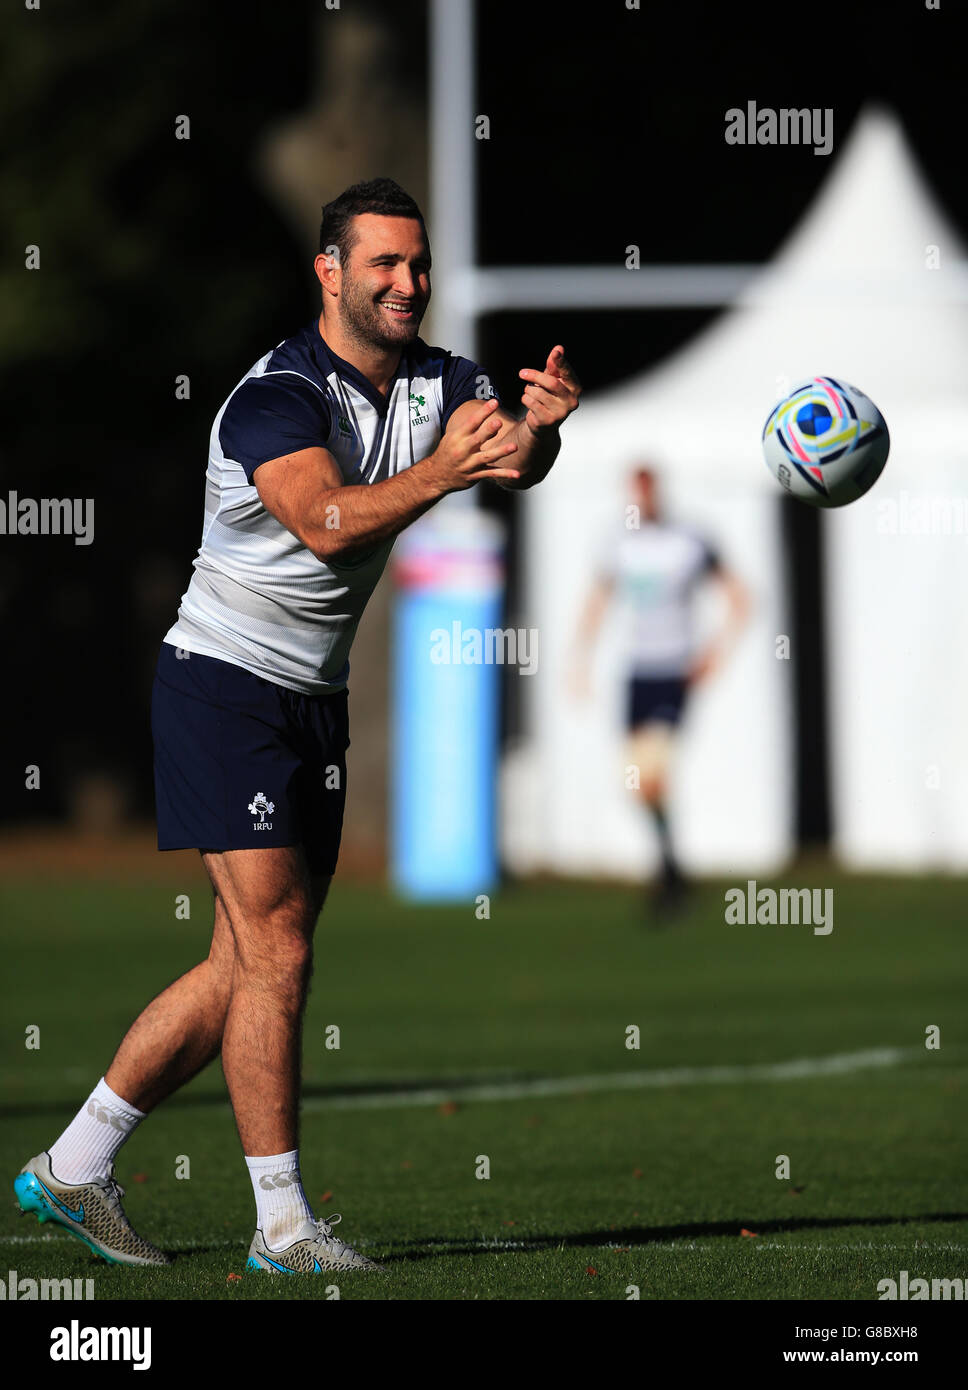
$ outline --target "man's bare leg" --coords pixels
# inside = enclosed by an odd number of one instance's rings
[[[63,1181],[74,1184],[107,1177],[122,1145],[145,1117],[163,1099],[194,1076],[218,1054],[234,976],[234,941],[226,911],[216,896],[214,929],[209,957],[170,985],[145,1008],[126,1034],[110,1066],[74,1118],[49,1149],[52,1171]]]
[[[127,1032],[109,1068],[66,1129],[49,1148],[52,1171],[62,1181],[76,1184],[107,1177],[119,1150],[151,1109],[204,1068],[218,1054],[235,971],[235,948],[228,915],[216,895],[213,935],[209,956],[167,988],[148,1005]]]
[[[235,943],[225,906],[216,893],[214,927],[209,957],[170,985],[147,1006],[128,1031],[104,1077],[111,1089],[133,1106],[146,1113],[198,1073],[218,1055],[230,999],[235,966]]]
[[[667,812],[668,774],[675,740],[675,728],[665,721],[652,720],[632,731],[630,742],[630,760],[639,770],[639,796],[642,803],[647,807],[658,835],[661,859],[661,871],[658,888],[653,901],[660,910],[673,911],[681,905],[685,884],[675,856]]]
[[[222,1063],[256,1203],[256,1232],[250,1252],[250,1267],[273,1270],[273,1256],[285,1251],[299,1273],[328,1266],[334,1254],[359,1263],[361,1257],[335,1242],[326,1244],[332,1228],[317,1225],[300,1176],[298,1137],[302,1018],[311,970],[313,933],[329,880],[310,876],[302,849],[278,848],[204,853],[207,871],[227,915],[234,941],[234,974],[222,1041]]]
[[[329,879],[310,875],[300,848],[215,851],[202,856],[230,924],[234,943],[234,973],[222,1040],[222,1063],[245,1155],[273,1155],[297,1148],[302,1018],[311,969],[313,931],[329,885]]]
[[[103,1079],[129,1105],[146,1113],[209,1064],[220,1052],[244,1150],[247,1154],[278,1153],[295,1147],[298,1106],[301,1020],[311,965],[313,931],[329,885],[329,877],[310,875],[300,848],[265,849],[202,853],[215,893],[215,918],[210,955],[157,996],[131,1026]]]
[[[311,966],[313,930],[330,881],[310,874],[301,848],[202,854],[215,891],[215,920],[210,955],[151,1002],[128,1031],[105,1077],[51,1151],[49,1171],[45,1154],[30,1161],[17,1180],[24,1184],[23,1209],[39,1209],[34,1187],[51,1201],[43,1181],[85,1191],[85,1200],[102,1200],[117,1151],[147,1112],[206,1065],[224,1046],[224,1067],[257,1204],[257,1229],[249,1259],[255,1269],[314,1269],[371,1267],[369,1262],[334,1237],[325,1223],[315,1223],[300,1181],[297,1148],[301,1023]],[[168,1258],[130,1230],[119,1207],[111,1229],[98,1246],[117,1258],[164,1264]],[[268,1252],[288,1248],[286,1266],[275,1263]]]
[[[248,964],[239,977],[243,990],[243,1013],[252,1018],[253,1005],[247,1001],[253,970],[262,977],[256,992],[261,998],[273,994],[270,973],[261,971],[261,951],[249,941],[264,904],[268,909],[267,933],[280,932],[275,977],[278,982],[302,978],[294,1037],[296,1074],[298,1078],[298,1028],[308,974],[313,929],[330,880],[309,877],[298,851],[266,849],[202,855],[215,889],[215,920],[209,956],[158,995],[132,1024],[104,1077],[109,1087],[130,1104],[146,1114],[219,1055],[237,971],[236,936],[218,885],[224,882],[237,911]],[[243,1107],[246,1088],[244,1059],[239,1072]],[[281,1108],[288,1114],[295,1114],[295,1102],[288,1095]],[[295,898],[285,905],[280,902],[290,887],[295,889]],[[255,1005],[254,1022],[258,1029],[259,1005]],[[270,1043],[270,1050],[278,1057],[278,1043]],[[292,1076],[292,1061],[288,1062],[286,1074]],[[237,863],[236,856],[245,857],[249,863]],[[277,1152],[269,1148],[247,1152]]]

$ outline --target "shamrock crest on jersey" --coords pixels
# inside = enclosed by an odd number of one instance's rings
[[[259,814],[261,821],[264,821],[266,814],[272,814],[275,808],[274,803],[268,800],[263,792],[257,792],[252,802],[248,804],[248,809],[253,816]]]
[[[430,418],[429,413],[425,412],[426,400],[425,395],[410,392],[409,397],[411,416],[411,427],[429,423]]]

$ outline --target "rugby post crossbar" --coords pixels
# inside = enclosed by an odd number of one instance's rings
[[[775,303],[778,288],[769,269],[757,264],[694,264],[650,265],[635,269],[600,266],[515,266],[495,268],[462,267],[453,272],[448,290],[458,312],[474,322],[483,314],[511,310],[713,308],[730,306],[741,298],[745,308]],[[850,300],[883,304],[968,303],[968,262],[948,262],[942,275],[919,269],[907,272],[833,272],[823,275],[783,276],[781,294],[784,303]]]

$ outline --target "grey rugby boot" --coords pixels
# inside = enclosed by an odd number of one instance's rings
[[[246,1268],[271,1273],[298,1274],[312,1274],[333,1271],[350,1271],[359,1270],[384,1271],[384,1267],[362,1255],[333,1235],[331,1226],[341,1221],[341,1216],[336,1214],[325,1220],[306,1220],[292,1243],[281,1251],[268,1250],[261,1230],[257,1229],[250,1247]]]
[[[132,1229],[121,1206],[124,1191],[114,1178],[113,1165],[109,1177],[78,1184],[66,1184],[53,1176],[48,1152],[44,1152],[27,1162],[14,1182],[14,1190],[23,1213],[35,1213],[41,1223],[53,1220],[110,1263],[139,1266],[164,1266],[172,1263],[171,1257],[144,1240]]]

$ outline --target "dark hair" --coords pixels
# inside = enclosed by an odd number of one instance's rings
[[[336,245],[341,262],[346,262],[356,239],[352,224],[355,217],[363,213],[411,218],[424,222],[423,216],[415,200],[394,180],[384,176],[352,185],[323,207],[320,229],[320,252],[324,252],[328,246]]]

